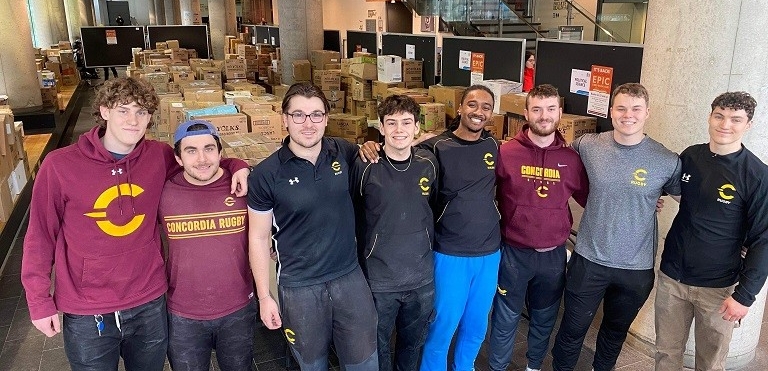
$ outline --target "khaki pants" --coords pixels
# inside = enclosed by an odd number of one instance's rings
[[[733,293],[735,285],[724,288],[710,288],[685,285],[672,279],[660,271],[656,290],[655,313],[656,343],[655,371],[679,370],[683,370],[683,357],[692,321],[695,319],[695,370],[725,371],[725,363],[734,326],[734,322],[725,321],[719,311],[724,300]]]

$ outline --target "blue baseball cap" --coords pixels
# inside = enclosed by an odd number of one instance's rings
[[[219,135],[216,129],[209,121],[201,120],[191,120],[180,124],[175,132],[174,137],[174,145],[179,143],[182,139],[189,136],[209,134],[219,139]],[[207,128],[190,131],[189,132],[189,128],[194,125],[203,125]]]

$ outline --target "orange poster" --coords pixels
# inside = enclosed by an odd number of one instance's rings
[[[611,93],[612,80],[613,74],[613,68],[604,66],[592,65],[591,68],[590,91],[594,91],[609,94]]]

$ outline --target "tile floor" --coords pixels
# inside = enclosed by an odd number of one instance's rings
[[[21,252],[26,226],[24,225],[19,231],[0,277],[0,370],[19,371],[65,371],[70,369],[65,355],[61,334],[48,339],[31,325],[22,286],[20,282]],[[254,370],[261,371],[286,370],[286,348],[285,343],[279,331],[270,331],[261,327],[255,338]],[[625,344],[616,366],[616,371],[644,371],[653,369],[653,359]],[[761,338],[755,359],[741,371],[768,371],[768,312],[766,312],[761,333]],[[600,318],[599,314],[588,334],[575,371],[590,371],[592,358],[594,354],[593,349]],[[525,335],[528,328],[526,320],[521,320],[517,335],[513,361],[508,370],[525,370]],[[92,127],[90,102],[92,91],[85,96],[83,107],[73,135],[74,139]],[[477,370],[488,370],[487,347],[484,343],[476,363]],[[329,369],[338,371],[338,364],[334,355],[330,356]],[[551,355],[547,355],[544,365],[544,370],[551,370]],[[216,362],[212,362],[211,370],[218,370]],[[171,369],[166,363],[166,371]],[[120,370],[124,369],[121,363]]]

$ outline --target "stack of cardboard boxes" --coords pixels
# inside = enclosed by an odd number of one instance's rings
[[[21,122],[14,122],[14,118],[13,114],[8,106],[0,106],[0,125],[2,128],[2,133],[0,133],[0,230],[2,230],[2,226],[6,223],[16,201],[29,179],[30,173],[30,165],[23,146],[23,130]]]
[[[500,111],[506,115],[506,122],[502,133],[496,138],[505,138],[508,140],[515,136],[527,122],[524,116],[527,93],[513,93],[500,96]],[[564,137],[568,144],[583,134],[596,132],[597,120],[595,117],[577,115],[564,113],[561,117],[558,129]],[[562,107],[564,102],[561,96],[560,106]]]

